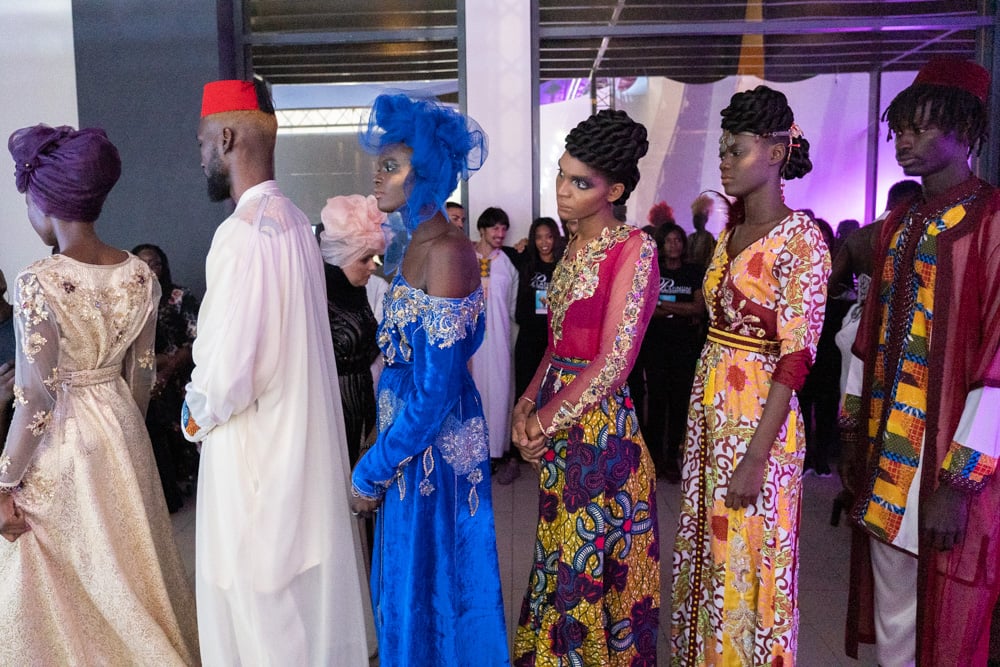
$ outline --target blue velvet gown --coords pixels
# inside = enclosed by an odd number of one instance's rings
[[[508,665],[509,660],[499,574],[490,483],[488,439],[480,398],[468,369],[468,361],[483,339],[485,319],[482,289],[462,299],[434,297],[408,285],[400,274],[395,278],[386,297],[384,318],[379,331],[379,344],[387,361],[377,390],[379,436],[374,446],[361,458],[353,473],[354,492],[367,498],[384,497],[376,525],[371,588],[382,667],[438,665]]]

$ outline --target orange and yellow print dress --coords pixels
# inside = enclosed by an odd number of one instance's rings
[[[798,626],[797,592],[799,511],[805,442],[796,396],[792,398],[790,412],[771,449],[762,492],[749,508],[729,510],[724,503],[731,474],[742,458],[762,414],[772,378],[799,389],[815,352],[823,321],[830,257],[820,230],[805,213],[795,212],[733,258],[726,251],[731,229],[722,233],[703,283],[711,331],[698,364],[689,413],[682,476],[682,501],[673,558],[672,665],[794,666]]]

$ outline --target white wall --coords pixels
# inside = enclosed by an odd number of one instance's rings
[[[4,91],[4,102],[0,107],[0,138],[4,147],[0,154],[0,165],[7,165],[0,172],[0,264],[12,289],[15,275],[33,261],[46,255],[49,251],[41,242],[27,221],[24,198],[15,188],[12,161],[6,149],[7,138],[14,130],[41,122],[51,125],[78,125],[78,116],[71,0],[34,0],[30,2],[0,2],[0,90]]]

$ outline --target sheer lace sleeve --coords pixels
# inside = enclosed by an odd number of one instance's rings
[[[154,344],[156,335],[157,309],[161,293],[161,288],[158,281],[150,280],[151,290],[150,300],[147,306],[146,318],[138,336],[126,353],[123,364],[123,375],[131,390],[134,399],[142,414],[145,415],[149,402],[152,386],[156,376]]]
[[[613,280],[601,325],[600,347],[594,359],[572,382],[562,387],[545,406],[538,409],[539,420],[547,435],[551,435],[554,431],[567,428],[625,382],[638,354],[641,340],[657,303],[659,278],[655,242],[647,234],[633,234],[625,243],[611,271],[602,271],[604,278]],[[572,321],[568,318],[563,323],[564,335],[571,335]],[[536,373],[531,389],[537,390],[538,373]]]
[[[59,330],[54,315],[47,305],[40,283],[34,273],[24,273],[18,278],[15,293],[15,332],[17,343],[17,352],[15,364],[15,411],[4,450],[0,458],[0,487],[10,488],[19,485],[26,470],[32,461],[39,443],[50,423],[55,402],[55,394],[49,386],[55,376],[59,355]]]

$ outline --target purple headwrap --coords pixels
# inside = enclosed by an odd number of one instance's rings
[[[122,173],[119,153],[101,128],[88,128],[77,131],[68,126],[52,127],[41,124],[17,130],[9,137],[8,147],[15,163],[16,188],[21,193],[29,192],[32,199],[42,212],[61,220],[92,222],[99,217],[104,201]]]

